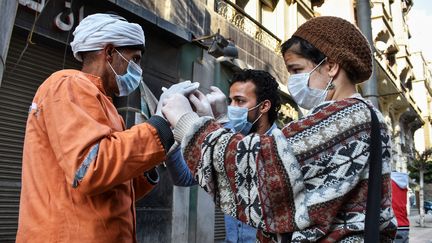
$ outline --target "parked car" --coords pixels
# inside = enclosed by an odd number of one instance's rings
[[[432,201],[424,201],[424,209],[426,214],[432,215]]]

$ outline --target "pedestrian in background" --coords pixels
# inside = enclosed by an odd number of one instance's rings
[[[409,229],[410,223],[408,217],[407,203],[408,193],[409,177],[407,173],[399,172],[391,172],[392,188],[392,205],[397,221],[397,232],[394,243],[405,243],[409,242]]]

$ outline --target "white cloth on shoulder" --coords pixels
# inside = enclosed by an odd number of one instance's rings
[[[404,189],[408,187],[409,183],[409,175],[407,173],[399,172],[391,172],[391,178],[400,188]]]
[[[79,61],[83,61],[79,52],[94,51],[103,49],[107,44],[111,44],[116,47],[139,45],[145,46],[145,39],[144,32],[140,25],[135,23],[130,23],[120,16],[111,14],[96,13],[98,14],[90,15],[83,19],[73,33],[74,39],[71,43],[70,42],[74,57]]]

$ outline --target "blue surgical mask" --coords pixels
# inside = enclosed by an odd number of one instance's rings
[[[259,120],[262,115],[262,114],[252,123],[248,121],[248,112],[255,109],[261,105],[261,103],[250,109],[244,107],[240,107],[234,106],[229,105],[227,113],[230,123],[233,127],[234,132],[239,132],[245,135],[249,134],[250,131],[255,123]]]
[[[126,96],[133,92],[138,86],[141,80],[142,76],[142,70],[140,66],[134,62],[130,60],[128,61],[121,53],[116,50],[119,55],[127,62],[128,62],[127,72],[126,73],[122,75],[118,75],[113,68],[109,62],[108,63],[115,75],[116,80],[119,92],[120,93],[116,96],[122,97],[120,96]]]

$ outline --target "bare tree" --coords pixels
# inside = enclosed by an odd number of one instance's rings
[[[432,148],[429,148],[422,153],[420,154],[417,150],[416,153],[416,158],[413,162],[412,167],[414,167],[419,173],[419,182],[420,186],[419,195],[419,212],[420,218],[419,222],[421,227],[425,227],[425,222],[424,201],[424,174],[426,166],[428,163],[432,163]]]

